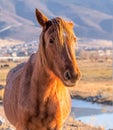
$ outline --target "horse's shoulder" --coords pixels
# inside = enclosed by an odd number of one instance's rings
[[[33,53],[30,57],[28,62],[32,63],[30,64],[35,64],[36,58],[36,53]]]

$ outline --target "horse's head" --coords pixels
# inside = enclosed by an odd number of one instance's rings
[[[36,16],[39,23],[42,27],[43,29],[40,39],[40,43],[39,47],[41,56],[41,61],[42,59],[43,64],[47,64],[50,70],[58,77],[59,77],[66,86],[75,86],[76,81],[78,80],[80,76],[80,72],[77,65],[75,56],[75,52],[74,48],[76,40],[75,33],[74,35],[73,28],[73,23],[71,22],[64,21],[64,20],[58,17],[50,20],[43,14],[37,9],[36,10]]]

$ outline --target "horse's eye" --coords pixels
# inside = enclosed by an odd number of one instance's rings
[[[52,40],[51,38],[49,41],[50,44],[53,44],[54,42],[53,38]]]

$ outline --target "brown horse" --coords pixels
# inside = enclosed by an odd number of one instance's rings
[[[64,122],[70,111],[70,96],[67,87],[75,86],[76,82],[79,78],[80,74],[76,61],[75,56],[74,46],[76,39],[73,30],[73,23],[65,21],[58,17],[50,20],[42,13],[36,8],[36,17],[39,23],[43,29],[40,36],[38,53],[32,54],[27,63],[23,63],[14,68],[9,72],[5,89],[4,100],[4,109],[7,117],[10,122],[15,126],[17,130],[62,130],[62,126]]]

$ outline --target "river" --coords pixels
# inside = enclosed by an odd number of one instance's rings
[[[77,100],[73,99],[72,102],[72,113],[71,111],[72,116],[78,120],[81,120],[83,122],[91,125],[91,124],[95,126],[101,126],[105,128],[105,130],[113,130],[113,106],[111,106],[100,104],[96,104],[98,103],[92,104],[92,103],[80,100]]]

